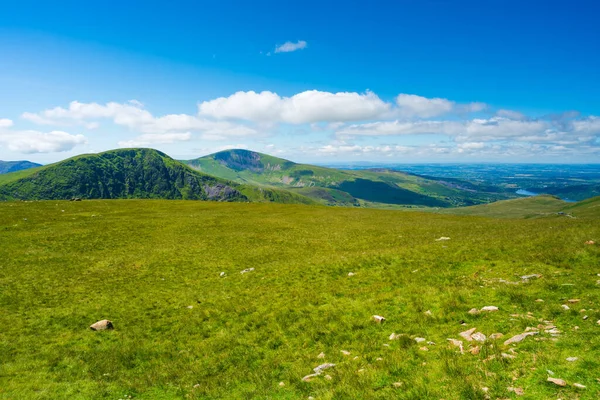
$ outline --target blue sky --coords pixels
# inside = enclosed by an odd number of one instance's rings
[[[226,148],[243,147],[305,162],[369,161],[401,162],[599,162],[600,152],[600,30],[597,23],[600,5],[592,1],[362,1],[198,1],[58,2],[21,0],[0,5],[0,159],[26,159],[49,163],[77,154],[132,146],[155,147],[177,158],[193,158]]]

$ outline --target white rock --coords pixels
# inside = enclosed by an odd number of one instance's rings
[[[279,386],[282,387],[286,386],[285,385],[285,383],[283,382],[279,382]]]
[[[551,382],[559,386],[563,387],[567,386],[567,382],[561,379],[549,377],[547,379],[548,382]]]
[[[582,384],[578,383],[574,383],[573,386],[577,388],[584,389],[586,388],[586,386]]]
[[[389,336],[389,340],[395,340],[399,338],[402,335],[393,333]]]
[[[324,363],[314,368],[313,371],[318,374],[327,369],[335,367],[335,364],[329,363]]]
[[[565,359],[570,362],[574,362],[578,360],[578,357],[569,357]]]
[[[417,337],[414,339],[417,343],[421,343],[426,341],[426,339],[425,338]]]
[[[468,341],[472,341],[472,335],[476,330],[476,328],[471,328],[470,330],[464,331],[458,334],[466,340]]]
[[[316,357],[320,359],[321,359],[325,358],[325,354],[326,353],[322,352]]]
[[[314,373],[316,374],[310,374],[302,378],[302,381],[306,382],[310,382],[313,379],[319,376],[321,374]]]
[[[349,272],[348,275],[350,277],[354,276],[356,274],[352,272]]]
[[[441,237],[437,239],[434,240],[438,241],[445,241],[450,240],[450,237],[442,237],[444,236]]]
[[[486,306],[481,308],[481,311],[485,311],[489,312],[498,311],[498,307],[494,306]]]
[[[380,323],[384,322],[386,319],[384,317],[377,315],[373,315],[372,318],[375,322]]]
[[[452,339],[448,338],[447,340],[454,346],[459,347],[461,354],[465,353],[464,352],[463,346],[463,342],[455,339]]]
[[[480,310],[476,309],[477,308],[473,308],[468,311],[468,314],[475,315],[480,313]]]
[[[348,356],[352,353],[346,350],[341,350],[340,352],[345,356]]]
[[[108,320],[104,319],[106,320],[102,320],[98,321],[90,326],[90,330],[91,329],[95,331],[105,330],[114,328],[112,321]]]
[[[477,341],[478,342],[485,342],[486,338],[486,337],[483,333],[477,332],[471,336],[473,340]]]
[[[508,345],[513,343],[517,343],[520,342],[526,338],[526,337],[538,334],[538,332],[526,332],[512,337],[504,342],[504,345]]]
[[[564,310],[569,310],[570,308],[568,305],[564,304],[561,306]]]
[[[245,269],[240,272],[242,274],[244,274],[255,270],[255,268],[247,268],[249,269]]]
[[[221,277],[225,277],[226,275],[226,273],[224,272],[220,272],[219,276]]]
[[[428,316],[432,316],[432,312],[429,310],[425,311],[424,314]]]

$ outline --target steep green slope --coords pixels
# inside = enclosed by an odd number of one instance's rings
[[[94,198],[114,199],[119,198],[150,198],[229,201],[272,201],[288,203],[311,203],[309,199],[287,192],[272,190],[259,190],[198,172],[158,151],[151,149],[122,149],[96,154],[82,155],[51,165],[4,175],[0,182],[0,199],[45,199]]]
[[[4,161],[0,160],[0,174],[4,174],[37,167],[41,166],[41,164],[34,163],[29,161]]]
[[[251,151],[238,149],[220,152],[193,160],[183,161],[193,168],[205,173],[238,182],[290,189],[306,195],[323,204],[334,205],[366,205],[372,207],[379,207],[385,205],[414,205],[434,207],[444,207],[477,204],[506,198],[505,194],[493,193],[481,193],[474,190],[466,190],[455,185],[401,172],[385,170],[341,170],[291,162],[287,160]],[[316,187],[321,189],[308,189]]]

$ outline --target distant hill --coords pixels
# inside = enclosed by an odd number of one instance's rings
[[[308,198],[295,194],[283,191],[255,188],[218,178],[196,171],[156,150],[150,149],[122,149],[102,153],[77,156],[54,164],[3,175],[0,178],[0,199],[68,199],[76,197],[92,199],[141,198],[180,199],[230,201],[272,201],[286,203],[313,203]]]
[[[239,182],[272,187],[285,188],[313,199],[323,204],[348,206],[355,205],[382,207],[392,205],[438,207],[460,206],[478,204],[508,198],[504,193],[481,192],[470,188],[462,188],[455,182],[448,182],[385,169],[361,170],[342,170],[298,163],[264,154],[246,150],[236,149],[224,151],[184,162],[193,168],[204,173]]]
[[[33,168],[41,166],[41,164],[34,163],[29,161],[4,161],[0,160],[0,174],[3,174]]]
[[[482,216],[498,218],[535,218],[552,216],[589,217],[596,218],[600,217],[600,196],[575,203],[566,202],[557,197],[548,195],[539,195],[530,197],[500,201],[488,204],[474,206],[440,210],[438,212],[447,214],[462,215]]]

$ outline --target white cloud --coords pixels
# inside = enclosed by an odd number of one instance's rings
[[[192,134],[189,131],[184,133],[174,133],[152,134],[144,134],[139,136],[132,140],[128,141],[121,141],[117,143],[121,147],[143,147],[148,146],[154,144],[169,144],[184,141],[188,141],[192,138]]]
[[[455,103],[446,99],[440,98],[428,98],[416,95],[408,94],[399,94],[396,99],[396,103],[399,108],[399,115],[407,117],[417,116],[419,117],[428,118],[437,116],[448,113],[453,109]]]
[[[84,124],[89,127],[97,127],[99,122],[88,120],[105,119],[110,119],[117,125],[126,127],[133,131],[148,134],[180,134],[186,131],[201,132],[203,137],[210,140],[222,140],[230,137],[251,136],[262,136],[255,129],[225,121],[217,121],[200,118],[196,116],[185,114],[171,114],[160,117],[155,117],[148,111],[143,108],[143,104],[135,100],[124,103],[110,102],[106,104],[71,102],[68,108],[58,107],[43,111],[37,114],[25,113],[21,116],[35,123],[46,125],[67,125],[75,123]],[[150,142],[146,139],[141,140],[137,139],[129,141],[120,142],[120,146],[124,143],[160,143],[155,141]]]
[[[238,119],[259,122],[281,122],[295,124],[322,122],[330,122],[353,121],[375,118],[389,111],[390,105],[371,92],[361,94],[354,92],[346,92],[334,93],[312,90],[299,93],[291,97],[281,97],[276,93],[265,91],[258,93],[253,91],[245,92],[238,92],[228,97],[223,97],[203,102],[199,106],[199,115],[220,119]]]
[[[43,153],[62,152],[71,150],[76,146],[87,142],[86,138],[82,135],[72,135],[66,132],[60,131],[43,132],[32,130],[20,131],[2,130],[0,133],[0,143],[12,151],[26,154],[39,153]]]
[[[12,126],[13,126],[13,121],[9,119],[3,118],[1,119],[0,120],[0,129],[3,128],[8,128]]]
[[[337,131],[336,134],[340,136],[387,136],[404,135],[427,134],[435,134],[456,135],[463,131],[464,127],[463,123],[452,121],[411,121],[407,122],[395,120],[397,121],[389,121],[350,125]]]
[[[478,112],[487,108],[487,104],[476,102],[465,104],[461,104],[442,98],[428,98],[412,94],[399,94],[396,98],[396,103],[398,107],[398,116],[410,118],[411,117],[430,118],[453,112]]]
[[[576,133],[583,134],[596,134],[596,135],[600,134],[600,117],[594,116],[586,117],[588,118],[572,121],[571,124],[572,128]]]
[[[302,40],[300,40],[296,42],[296,43],[288,41],[282,45],[276,47],[275,49],[275,53],[293,52],[299,50],[305,49],[307,46],[307,42]]]
[[[502,109],[501,109],[496,112],[496,115],[499,117],[506,118],[514,120],[526,120],[527,118],[525,115],[517,111]]]

